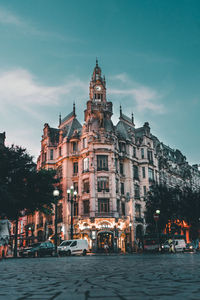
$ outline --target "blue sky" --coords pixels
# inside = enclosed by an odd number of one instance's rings
[[[8,1],[0,0],[0,132],[6,131],[7,139],[7,144],[14,143],[26,147],[30,153],[36,157],[39,153],[41,136],[44,123],[48,123],[52,126],[58,126],[58,116],[61,111],[63,117],[72,110],[73,101],[75,101],[79,120],[83,123],[83,113],[89,93],[89,83],[97,56],[107,83],[107,99],[113,102],[114,110],[113,121],[116,125],[118,120],[120,103],[125,114],[134,113],[136,126],[141,126],[145,121],[149,122],[153,134],[157,135],[160,140],[175,149],[180,149],[191,164],[200,162],[199,114],[200,108],[200,1],[171,0],[166,1],[154,0],[127,1],[117,0],[76,0],[72,1],[64,0],[55,1],[51,0],[46,1],[40,0],[29,1],[25,0],[16,0]]]

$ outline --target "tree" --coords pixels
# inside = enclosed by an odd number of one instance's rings
[[[155,222],[153,216],[155,212],[159,209],[161,213],[160,212],[159,221],[159,227],[161,231],[165,228],[169,221],[173,222],[178,219],[180,219],[180,207],[179,194],[180,192],[178,188],[172,189],[174,188],[169,188],[165,185],[154,185],[149,192],[146,201],[146,219],[147,223],[154,225],[155,225]]]
[[[15,257],[17,254],[17,241],[18,223],[18,219],[22,211],[31,212],[38,210],[40,210],[48,212],[52,210],[52,204],[54,200],[52,194],[56,182],[54,170],[44,170],[36,171],[36,165],[33,161],[33,159],[27,152],[27,150],[21,147],[12,145],[11,147],[5,147],[0,150],[0,204],[1,202],[0,211],[6,213],[8,217],[16,222],[15,239]]]
[[[165,185],[154,185],[151,189],[146,200],[146,222],[155,226],[155,222],[153,216],[157,209],[161,211],[159,218],[159,226],[162,231],[170,221],[176,228],[177,221],[185,221],[190,227],[193,239],[197,237],[200,223],[200,191],[194,191],[188,187],[181,189],[179,187],[173,188],[169,188]]]

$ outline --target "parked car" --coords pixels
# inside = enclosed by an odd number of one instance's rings
[[[79,239],[75,239],[77,240],[66,240],[62,242],[58,248],[58,251],[59,255],[67,255],[67,256],[79,254],[86,255],[86,254],[88,250],[88,244],[87,240]]]
[[[185,240],[182,239],[178,240],[180,239],[176,239],[172,241],[172,244],[174,247],[175,252],[181,252],[185,251],[186,247],[186,243]],[[161,248],[162,252],[169,252],[170,248],[170,245],[168,240],[166,241],[165,242],[165,243],[161,245]]]
[[[187,243],[186,245],[185,252],[191,252],[189,253],[196,252],[196,249],[195,249],[193,244],[191,243]]]
[[[35,243],[33,244],[28,247],[24,248],[18,252],[21,257],[39,257],[49,255],[53,256],[55,253],[55,247],[52,243],[48,241],[49,242],[45,242]]]

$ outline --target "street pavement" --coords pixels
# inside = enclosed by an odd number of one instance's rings
[[[183,254],[143,254],[115,255],[94,255],[70,257],[25,258],[11,259],[4,260],[0,262],[0,300],[88,300],[118,300],[143,299],[152,300],[159,299],[163,300],[168,299],[200,299],[200,254],[185,253]]]

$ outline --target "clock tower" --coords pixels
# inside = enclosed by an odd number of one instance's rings
[[[95,126],[91,126],[96,129],[101,128],[105,128],[105,125],[106,121],[111,119],[112,113],[112,104],[111,102],[107,102],[106,97],[106,84],[105,77],[104,75],[102,79],[101,69],[98,64],[98,60],[96,58],[96,65],[94,69],[90,83],[89,92],[89,100],[87,103],[87,108],[85,111],[85,120],[86,124],[91,125],[95,122]]]
[[[94,69],[90,83],[90,100],[92,100],[96,102],[106,102],[106,88],[105,75],[102,79],[101,73],[101,69],[98,65],[98,61],[96,58],[96,65]]]

